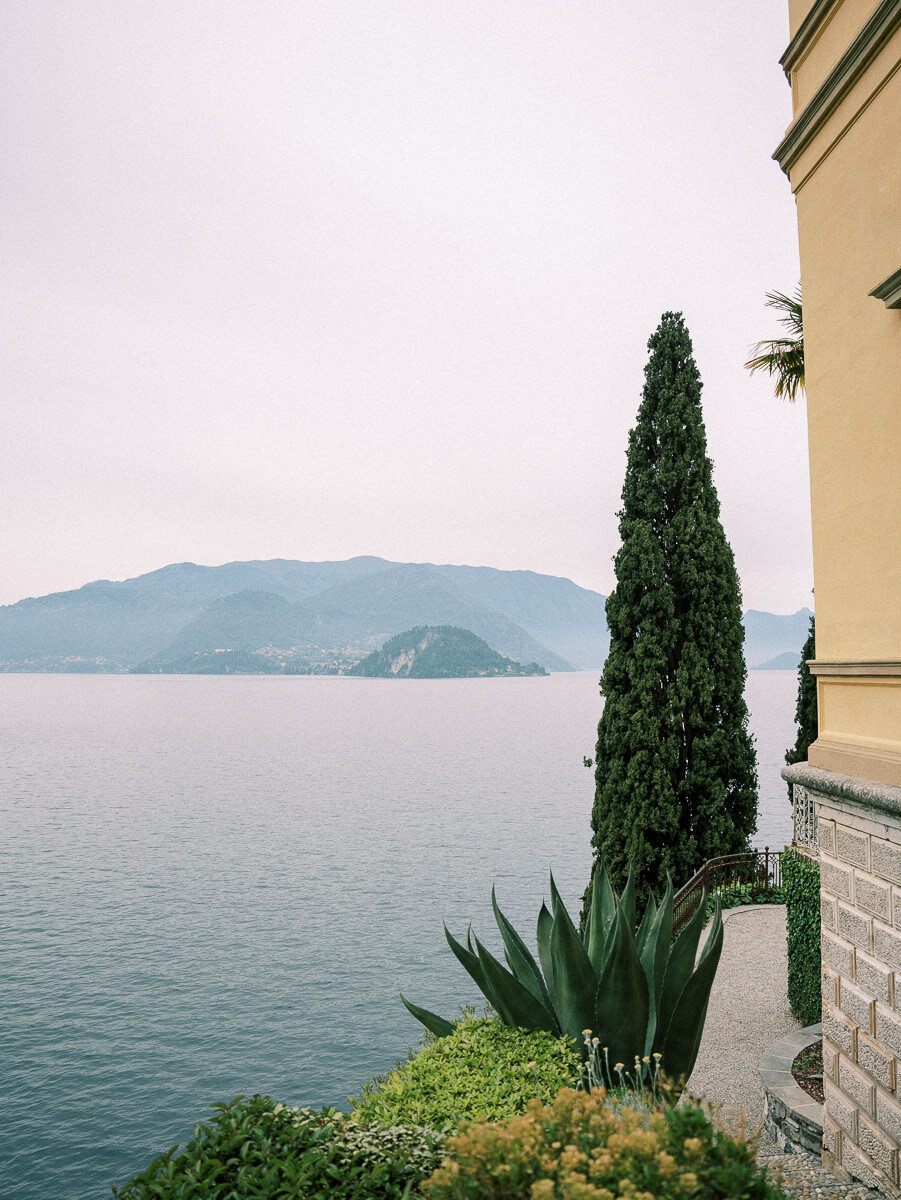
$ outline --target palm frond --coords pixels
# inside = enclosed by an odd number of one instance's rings
[[[753,356],[744,364],[751,373],[763,371],[775,378],[775,395],[793,402],[805,386],[803,330],[803,319],[800,284],[793,298],[776,291],[766,294],[766,304],[782,313],[779,319],[791,336],[758,342],[752,349]]]

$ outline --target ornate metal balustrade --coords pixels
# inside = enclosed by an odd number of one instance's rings
[[[781,886],[781,852],[765,849],[709,859],[679,891],[674,898],[673,936],[675,936],[697,910],[705,893],[709,896],[723,888],[732,885],[749,885],[754,891]]]
[[[815,801],[803,786],[796,784],[793,787],[793,833],[792,844],[817,853],[819,849],[818,827]]]

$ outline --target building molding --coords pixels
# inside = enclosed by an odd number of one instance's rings
[[[901,308],[901,267],[900,267],[867,294],[872,297],[884,301],[886,308],[891,309]]]
[[[827,733],[818,737],[808,748],[808,761],[810,766],[830,773],[855,779],[861,784],[889,786],[901,790],[901,752],[885,744],[870,744],[837,734],[832,737]]]
[[[810,143],[883,47],[901,25],[901,0],[882,0],[876,8],[809,102],[794,121],[772,156],[786,174],[802,152]]]
[[[790,74],[799,59],[813,41],[839,0],[815,0],[815,2],[797,30],[779,61],[786,75],[790,80]]]
[[[901,677],[901,660],[894,659],[886,660],[850,661],[828,661],[812,659],[806,660],[810,673],[815,676],[895,677]]]
[[[839,800],[847,801],[901,817],[901,787],[885,784],[815,767],[808,762],[802,762],[784,767],[781,772],[782,778],[792,786],[799,785],[813,792]]]

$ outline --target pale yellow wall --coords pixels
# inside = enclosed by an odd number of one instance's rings
[[[821,735],[809,755],[813,765],[901,785],[901,354],[901,310],[890,310],[867,293],[901,265],[901,33],[899,29],[788,171],[797,200],[802,279],[811,477],[818,664],[846,664],[836,676],[826,665],[818,675]],[[876,6],[869,0],[846,0],[833,8],[822,35],[793,73],[794,93],[810,98],[849,42]],[[850,670],[859,673],[858,685],[847,677]]]
[[[789,11],[790,37],[794,37],[798,30],[802,22],[812,7],[815,0],[789,0]]]
[[[819,85],[837,62],[875,7],[874,0],[843,0],[831,7],[792,69],[791,76],[794,110],[795,114],[808,103]]]

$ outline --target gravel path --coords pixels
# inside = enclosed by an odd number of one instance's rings
[[[841,1181],[825,1170],[819,1160],[806,1154],[782,1155],[762,1131],[762,1088],[757,1066],[767,1047],[801,1025],[788,1008],[785,909],[782,905],[760,905],[725,911],[724,947],[712,992],[699,1055],[687,1089],[694,1096],[719,1107],[725,1124],[737,1132],[760,1133],[759,1158],[779,1177],[783,1189],[792,1196],[828,1198],[841,1197],[845,1200],[885,1200],[880,1193],[860,1185]]]

